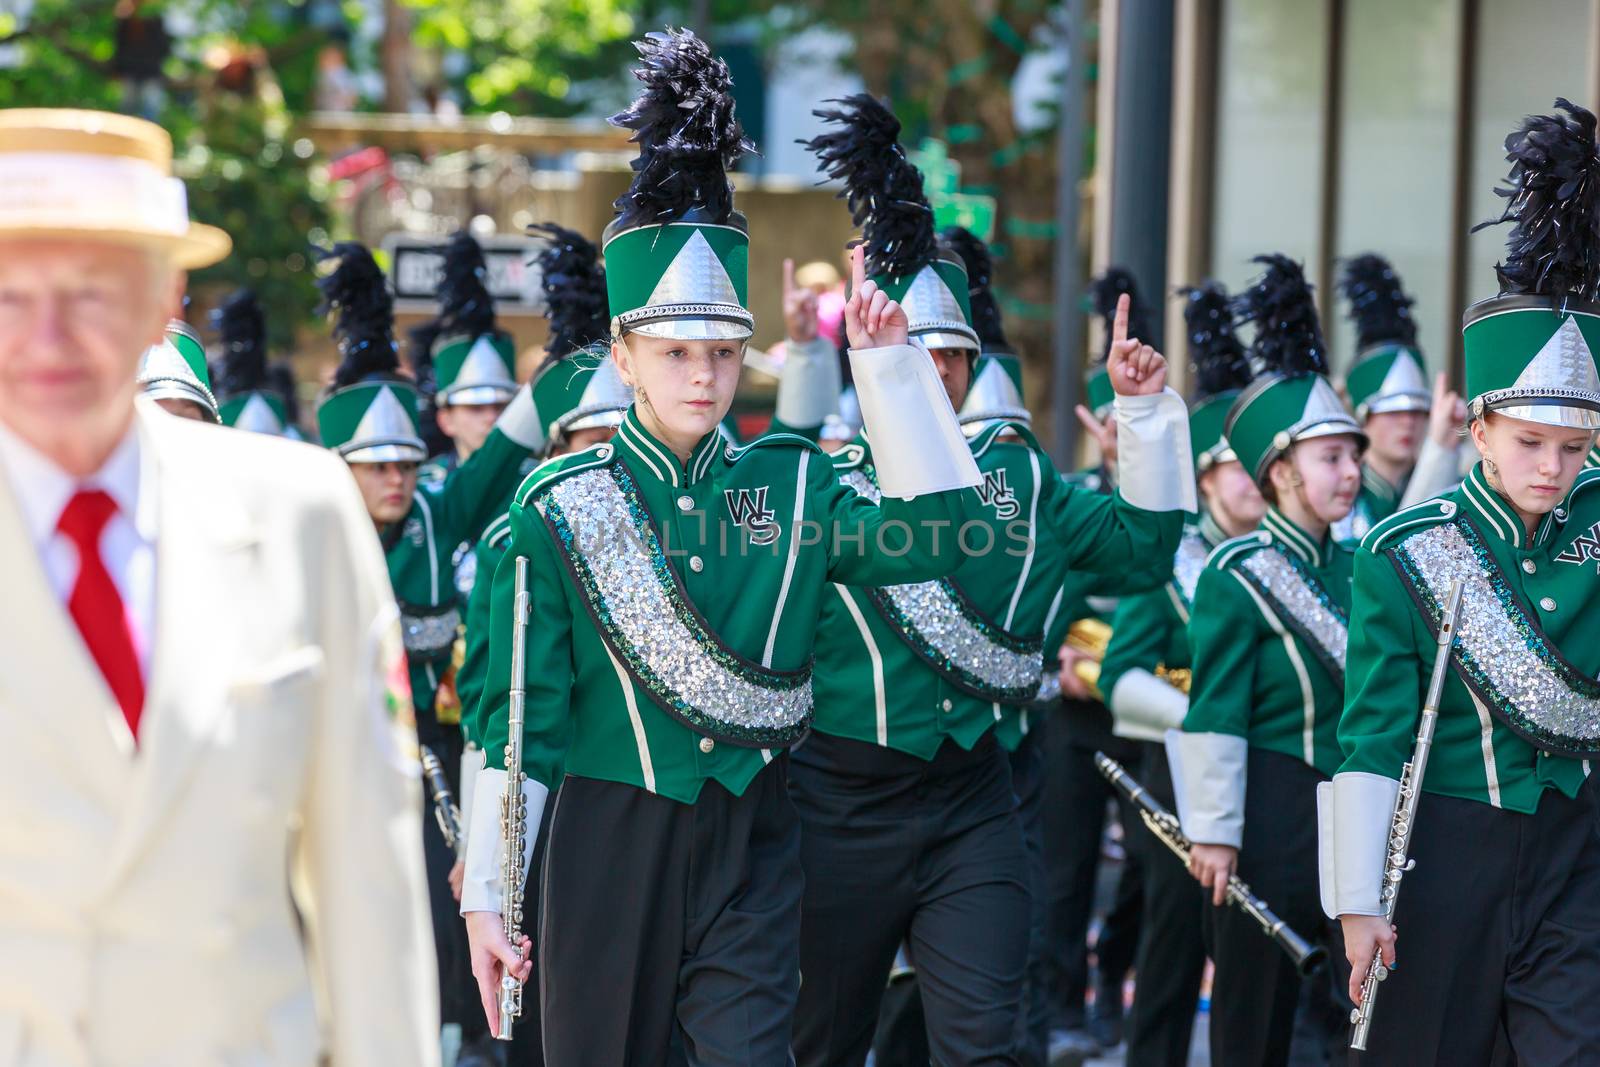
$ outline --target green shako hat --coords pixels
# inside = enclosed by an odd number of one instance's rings
[[[549,326],[546,361],[535,376],[532,389],[535,407],[546,428],[550,448],[558,447],[570,432],[586,429],[618,426],[633,401],[633,390],[624,383],[607,349],[608,324],[606,277],[595,246],[577,232],[549,223],[530,227],[530,232],[545,239],[538,261]]]
[[[731,78],[724,62],[712,55],[705,43],[688,30],[667,30],[635,43],[643,64],[634,72],[645,88],[628,109],[609,119],[612,124],[635,131],[631,141],[639,145],[631,186],[615,203],[618,214],[603,233],[611,334],[617,338],[628,332],[686,340],[746,340],[754,331],[754,319],[748,308],[748,223],[733,207],[733,188],[726,172],[746,153],[754,151],[735,115]]]
[[[1216,281],[1206,281],[1200,285],[1181,289],[1180,294],[1185,298],[1184,317],[1190,356],[1195,374],[1195,395],[1190,406],[1190,435],[1196,471],[1202,473],[1217,464],[1239,459],[1224,435],[1224,426],[1230,408],[1252,377],[1248,356],[1234,329],[1232,302],[1224,287]]]
[[[1474,228],[1512,221],[1505,261],[1497,266],[1501,295],[1471,305],[1464,314],[1463,332],[1468,402],[1474,418],[1491,411],[1527,421],[1586,430],[1600,429],[1600,380],[1593,355],[1600,346],[1600,153],[1596,144],[1596,116],[1560,97],[1554,105],[1562,114],[1529,116],[1506,140],[1507,157],[1512,164],[1506,187],[1497,191],[1508,200],[1502,217]]]
[[[1086,295],[1089,306],[1103,321],[1103,344],[1099,360],[1091,367],[1086,379],[1086,405],[1097,418],[1104,419],[1111,410],[1116,395],[1106,366],[1114,333],[1113,328],[1119,297],[1128,294],[1130,302],[1128,323],[1129,337],[1150,341],[1154,338],[1150,308],[1143,300],[1134,275],[1125,268],[1113,265],[1092,281]]]
[[[1012,420],[1031,425],[1031,416],[1024,403],[1021,361],[1005,337],[1000,312],[991,289],[992,263],[988,247],[966,228],[951,226],[940,234],[943,243],[961,258],[969,279],[969,296],[973,325],[983,349],[958,416],[964,431],[970,436],[976,435],[996,420]]]
[[[1236,301],[1239,317],[1256,325],[1252,354],[1259,376],[1235,399],[1224,424],[1224,435],[1240,461],[1258,484],[1265,484],[1268,467],[1298,441],[1350,433],[1365,443],[1365,435],[1327,380],[1326,349],[1311,290],[1299,264],[1283,255],[1262,255],[1252,261],[1267,265],[1264,275]]]
[[[248,288],[234,291],[213,313],[213,325],[219,331],[222,354],[219,366],[218,389],[221,399],[219,414],[223,423],[234,428],[276,436],[284,435],[289,424],[287,399],[279,393],[279,382],[274,380],[267,364],[266,326],[264,313],[254,292]]]
[[[199,405],[212,421],[219,421],[217,403],[210,386],[210,378],[203,346],[197,334],[184,321],[173,319],[165,326],[163,342],[149,347],[141,358],[136,380],[145,395],[154,399],[186,400]]]
[[[1357,358],[1346,378],[1346,391],[1358,419],[1364,422],[1370,415],[1391,412],[1427,412],[1433,400],[1424,362],[1416,344],[1416,324],[1410,310],[1414,300],[1405,293],[1398,275],[1384,257],[1369,253],[1346,260],[1340,284],[1349,305],[1350,318],[1357,330]]]
[[[830,101],[841,106],[812,113],[838,128],[804,143],[819,158],[819,168],[831,179],[840,181],[854,223],[863,230],[867,276],[905,309],[911,339],[927,347],[966,349],[975,359],[982,345],[974,327],[967,270],[960,258],[936,239],[932,209],[925,196],[922,176],[898,142],[901,125],[886,105],[867,93]]]
[[[334,376],[333,387],[318,406],[317,416],[322,442],[351,463],[407,461],[422,462],[428,455],[420,434],[418,415],[419,394],[414,383],[398,375],[399,363],[393,336],[393,307],[386,281],[368,249],[357,243],[347,241],[319,254],[319,258],[337,260],[336,268],[317,282],[323,295],[322,312],[336,312],[335,332],[342,358]]]
[[[438,334],[431,347],[435,378],[434,406],[503,404],[509,402],[519,388],[515,378],[515,343],[510,335],[496,326],[493,298],[486,286],[487,267],[481,247],[468,231],[460,230],[445,245],[439,289],[440,311],[437,321]]]

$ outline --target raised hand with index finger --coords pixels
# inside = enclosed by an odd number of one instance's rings
[[[783,312],[787,340],[797,343],[807,343],[818,337],[818,296],[809,287],[797,286],[795,279],[795,267],[793,259],[787,258],[783,262]]]
[[[1131,299],[1127,293],[1123,293],[1118,299],[1113,326],[1113,336],[1106,363],[1112,386],[1117,394],[1127,396],[1160,394],[1166,384],[1167,366],[1165,358],[1150,345],[1137,338],[1127,337]]]
[[[856,350],[906,344],[908,340],[908,319],[904,310],[898,302],[889,298],[884,291],[866,277],[864,247],[858,243],[851,251],[851,295],[844,308],[844,323],[850,347]]]

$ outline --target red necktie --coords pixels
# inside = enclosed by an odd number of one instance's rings
[[[136,738],[144,699],[144,682],[123,601],[100,555],[100,539],[107,522],[118,512],[116,502],[104,491],[92,490],[77,492],[68,503],[57,524],[58,531],[75,544],[81,565],[67,607],[113,695],[121,706],[131,732]]]

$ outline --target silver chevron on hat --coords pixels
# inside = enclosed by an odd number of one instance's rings
[[[252,391],[246,398],[232,424],[235,429],[275,436],[281,436],[285,434],[286,427],[265,396],[259,391]]]
[[[959,420],[968,435],[979,433],[987,423],[998,420],[1013,420],[1031,424],[1031,416],[1024,404],[1015,383],[1000,361],[990,358],[982,361],[959,413]]]
[[[161,342],[146,349],[139,366],[136,380],[145,394],[153,399],[185,400],[200,405],[214,421],[218,419],[218,405],[212,392],[196,375],[192,368],[172,342],[164,338]]]
[[[1344,434],[1353,434],[1359,437],[1366,437],[1361,428],[1331,385],[1319,375],[1315,380],[1308,394],[1301,416],[1287,431],[1289,438],[1295,441]]]
[[[501,403],[511,400],[519,387],[508,370],[504,358],[494,342],[494,336],[486,333],[476,339],[467,353],[455,378],[449,385],[439,391],[439,400],[445,404],[462,405]]]
[[[558,433],[566,434],[585,429],[619,426],[624,414],[634,401],[634,390],[623,381],[613,358],[607,354],[591,374],[576,405],[571,411],[555,420]]]
[[[646,305],[619,316],[620,327],[652,336],[688,340],[736,340],[748,338],[753,332],[754,316],[741,305],[734,285],[726,268],[702,233],[696,230],[676,255],[656,284]]]
[[[414,422],[394,389],[384,385],[376,394],[364,413],[350,439],[337,450],[350,462],[373,462],[420,461],[426,459],[426,447],[418,435]]]
[[[954,293],[932,265],[928,264],[919,269],[900,302],[907,315],[910,336],[921,341],[929,348],[964,348],[976,351],[981,348],[976,332],[970,326]]]
[[[1568,314],[1560,326],[1545,343],[1509,388],[1486,393],[1475,402],[1475,407],[1498,411],[1510,417],[1543,424],[1590,430],[1600,429],[1600,374],[1596,368],[1594,357],[1574,317]]]
[[[1370,414],[1404,411],[1429,411],[1432,403],[1432,391],[1418,359],[1406,348],[1395,353],[1390,365],[1377,391],[1361,406]]]

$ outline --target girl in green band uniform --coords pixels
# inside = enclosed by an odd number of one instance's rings
[[[1224,542],[1211,555],[1196,585],[1189,628],[1193,667],[1189,707],[1181,729],[1167,735],[1179,816],[1193,847],[1190,868],[1211,899],[1210,932],[1215,971],[1211,1025],[1212,1062],[1243,1066],[1286,1063],[1300,982],[1292,963],[1245,914],[1224,904],[1227,878],[1236,872],[1294,928],[1308,939],[1337,934],[1321,917],[1316,898],[1315,787],[1338,767],[1339,751],[1334,732],[1342,702],[1351,551],[1330,537],[1330,526],[1347,514],[1357,493],[1364,436],[1323,375],[1325,351],[1310,290],[1298,265],[1284,256],[1262,256],[1267,272],[1241,299],[1244,315],[1255,322],[1254,362],[1268,369],[1242,392],[1229,411],[1223,435],[1271,505],[1257,532]]]
[[[542,978],[523,1006],[540,1012],[548,1062],[569,1065],[661,1064],[677,1039],[690,1065],[785,1063],[799,978],[799,827],[786,793],[787,747],[803,737],[812,718],[810,659],[821,599],[829,582],[904,583],[948,575],[959,562],[951,534],[964,488],[978,483],[976,467],[926,354],[906,344],[905,314],[857,268],[848,316],[855,376],[868,421],[889,440],[882,508],[857,500],[810,441],[772,434],[740,450],[725,444],[717,427],[730,406],[753,321],[746,300],[747,224],[733,209],[726,168],[749,148],[734,115],[727,70],[692,33],[669,31],[641,42],[643,94],[616,122],[634,130],[642,153],[605,244],[613,359],[637,396],[612,442],[548,462],[527,478],[510,509],[512,548],[493,576],[490,656],[482,712],[485,749],[498,757],[507,742],[515,561],[527,559],[532,620],[526,639],[523,765],[504,770],[493,763],[477,776],[462,899],[487,1016],[496,1028],[501,969],[526,978],[528,963],[502,933],[500,798],[518,773],[529,841],[549,821],[536,940]],[[559,803],[544,803],[559,782]]]
[[[1600,423],[1600,384],[1592,354],[1600,345],[1600,214],[1593,191],[1600,166],[1593,113],[1557,100],[1565,115],[1533,116],[1506,142],[1512,169],[1504,221],[1514,222],[1497,297],[1468,307],[1463,328],[1471,442],[1482,459],[1456,491],[1394,515],[1369,532],[1356,555],[1348,689],[1337,736],[1345,759],[1331,783],[1322,786],[1322,905],[1342,922],[1355,999],[1377,948],[1386,966],[1406,962],[1378,987],[1364,1061],[1381,1064],[1481,1063],[1568,1064],[1593,1063],[1600,1038],[1600,920],[1600,846],[1590,762],[1600,751],[1600,473],[1581,470]],[[1451,583],[1463,579],[1465,592],[1407,854],[1416,866],[1400,881],[1393,921],[1385,918],[1385,873],[1392,816],[1435,662],[1437,627]]]

